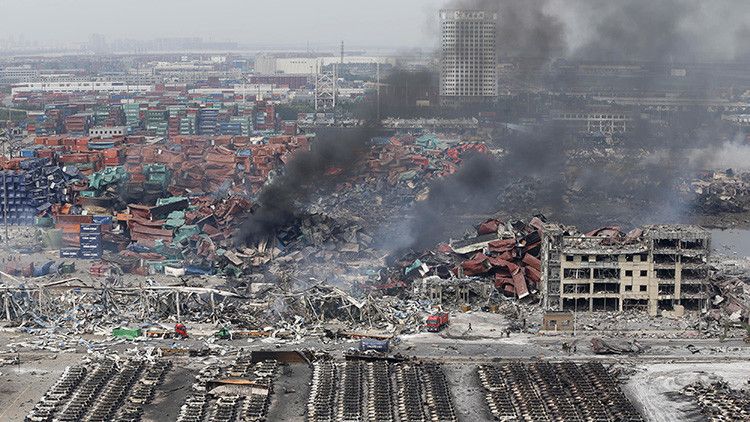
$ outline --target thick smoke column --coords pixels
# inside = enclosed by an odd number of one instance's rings
[[[358,160],[368,152],[370,138],[374,133],[374,129],[369,127],[353,128],[319,129],[309,151],[298,151],[285,168],[285,172],[263,188],[257,199],[257,207],[242,227],[238,241],[247,243],[254,242],[273,234],[278,230],[293,223],[303,207],[312,194],[335,184],[341,178],[357,167]]]
[[[560,18],[547,11],[550,0],[455,0],[447,4],[446,8],[495,11],[499,14],[497,29],[497,47],[500,57],[517,56],[540,58],[558,57],[564,54],[566,48],[565,37],[565,28]]]
[[[565,189],[561,175],[564,171],[565,157],[561,142],[556,137],[557,127],[552,126],[537,134],[518,134],[510,139],[508,153],[500,158],[476,154],[466,159],[455,174],[432,182],[427,200],[416,205],[414,223],[411,229],[411,247],[418,250],[429,246],[454,234],[458,216],[492,213],[502,210],[512,212],[539,210],[544,207],[561,208]]]
[[[585,41],[572,46],[573,55],[580,58],[602,60],[679,61],[732,60],[740,58],[747,53],[745,37],[750,11],[750,3],[743,0],[713,0],[709,2],[698,0],[633,0],[614,2],[588,1],[574,2],[577,16],[567,24],[569,34]],[[561,10],[567,5],[560,1],[554,8]]]
[[[564,57],[588,60],[634,61],[657,61],[661,62],[680,61],[727,60],[746,58],[748,50],[746,41],[750,26],[750,2],[743,0],[634,0],[612,1],[590,0],[455,0],[447,3],[444,7],[497,11],[499,15],[497,44],[500,57],[520,57],[550,59]]]
[[[541,211],[554,220],[586,230],[616,223],[624,227],[677,222],[689,220],[692,211],[691,204],[680,196],[678,188],[681,183],[692,180],[699,171],[715,168],[721,169],[741,165],[750,157],[750,147],[742,142],[745,137],[733,137],[728,131],[714,128],[705,134],[694,131],[667,134],[663,143],[655,150],[638,149],[632,146],[590,145],[586,148],[566,147],[562,130],[552,125],[535,132],[511,135],[507,147],[507,154],[499,157],[476,156],[466,159],[457,173],[431,184],[428,198],[416,205],[409,238],[401,241],[400,246],[420,250],[460,234],[457,230],[485,215],[502,212],[504,217],[527,217]],[[460,217],[475,216],[462,223]],[[654,143],[654,138],[643,141]]]

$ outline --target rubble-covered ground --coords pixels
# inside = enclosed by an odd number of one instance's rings
[[[708,359],[704,362],[684,363],[640,363],[632,369],[633,373],[624,388],[626,394],[633,400],[640,405],[640,410],[647,420],[657,422],[679,420],[705,420],[706,416],[700,414],[699,407],[680,396],[680,392],[687,386],[697,382],[708,383],[720,381],[727,382],[734,389],[746,389],[749,381],[750,365],[746,362],[739,362],[729,363]],[[743,416],[734,414],[735,420],[742,420]]]
[[[648,420],[676,420],[652,418],[662,407],[690,410],[678,402],[672,405],[670,392],[676,393],[684,386],[700,378],[708,380],[723,377],[738,389],[745,380],[750,349],[740,340],[731,340],[721,343],[714,339],[680,339],[644,338],[640,340],[646,351],[637,355],[596,355],[587,345],[591,338],[587,333],[577,336],[578,346],[574,352],[564,352],[561,346],[563,342],[576,340],[568,336],[543,336],[513,333],[508,338],[501,328],[509,323],[503,316],[477,312],[456,315],[454,324],[445,332],[402,336],[400,342],[392,344],[392,353],[438,362],[443,366],[459,419],[492,420],[483,396],[477,372],[478,365],[502,362],[582,362],[597,361],[632,378],[625,386],[625,391]],[[115,353],[123,359],[138,354],[154,354],[153,348],[207,350],[210,355],[190,357],[180,354],[169,357],[173,364],[165,379],[158,385],[152,402],[144,407],[144,420],[175,420],[180,407],[188,395],[197,373],[207,365],[219,362],[231,362],[240,350],[313,350],[331,353],[336,363],[343,363],[342,352],[359,344],[356,339],[342,339],[333,341],[312,336],[295,341],[280,339],[249,339],[219,340],[213,338],[213,328],[190,325],[191,338],[186,340],[162,339],[140,339],[133,342],[102,335],[74,337],[37,336],[5,330],[0,333],[0,339],[4,345],[0,353],[3,363],[0,367],[0,378],[3,382],[3,393],[0,397],[0,420],[21,420],[34,406],[67,366],[76,365],[88,357]],[[304,364],[294,364],[282,370],[276,380],[269,410],[269,420],[304,420],[305,408],[309,393],[310,369]],[[689,350],[696,347],[701,352],[695,355]],[[21,364],[4,360],[18,358]]]
[[[310,350],[331,352],[338,363],[344,362],[342,352],[357,346],[358,337],[391,338],[394,353],[442,363],[460,417],[469,420],[489,420],[490,414],[482,397],[477,364],[504,361],[600,361],[626,368],[638,363],[657,378],[664,369],[647,365],[677,361],[688,362],[685,381],[668,381],[658,393],[678,390],[706,360],[721,363],[717,371],[742,371],[750,352],[741,323],[747,304],[747,273],[720,258],[715,265],[712,309],[706,313],[689,313],[681,319],[653,318],[641,313],[577,313],[575,338],[567,334],[550,335],[538,332],[543,311],[537,304],[540,263],[539,243],[547,220],[541,215],[511,219],[516,209],[510,206],[490,216],[471,206],[472,197],[460,196],[439,220],[419,207],[435,205],[428,198],[435,188],[450,192],[466,184],[433,185],[432,181],[463,177],[459,165],[473,154],[494,155],[483,143],[432,145],[433,139],[412,139],[407,154],[393,141],[374,151],[379,159],[349,181],[326,184],[302,201],[294,201],[290,218],[274,223],[272,228],[236,242],[245,222],[259,215],[259,202],[235,196],[186,198],[174,197],[145,207],[134,204],[127,230],[114,230],[102,237],[111,245],[122,245],[104,254],[101,261],[60,259],[49,230],[12,228],[2,254],[2,286],[5,290],[0,337],[0,379],[5,381],[0,400],[0,420],[22,420],[66,366],[98,353],[146,353],[154,347],[201,350],[218,356],[175,357],[175,370],[158,388],[153,403],[145,407],[144,420],[158,420],[161,411],[174,421],[197,371],[215,359],[230,357],[239,350]],[[311,371],[307,366],[292,369],[280,383],[269,408],[269,420],[303,420]],[[449,286],[441,309],[450,312],[451,324],[439,334],[424,331],[424,320],[436,309],[425,286],[446,281],[469,289],[469,305],[447,297],[457,292]],[[525,211],[533,201],[534,182],[522,178],[508,182],[499,204],[516,204]],[[171,334],[176,323],[185,323],[191,337],[186,340],[139,337],[132,341],[113,336],[113,328],[124,327]],[[648,421],[660,405],[636,373],[631,397]],[[218,340],[214,334],[224,326],[239,336],[233,340]],[[594,352],[590,344],[603,344],[617,355],[605,356]],[[570,205],[583,190],[574,186],[563,197]],[[325,170],[332,177],[342,170],[332,167]],[[615,239],[628,235],[613,229]]]

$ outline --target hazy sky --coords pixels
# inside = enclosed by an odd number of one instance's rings
[[[84,41],[93,33],[101,33],[110,39],[121,38],[146,39],[165,37],[193,36],[218,41],[228,40],[258,44],[311,45],[331,45],[342,40],[354,47],[358,45],[394,47],[424,46],[431,44],[430,19],[436,24],[435,15],[445,1],[441,0],[145,0],[0,0],[0,38],[22,35],[28,40],[69,42]]]

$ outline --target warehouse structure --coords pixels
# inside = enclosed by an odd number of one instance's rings
[[[605,229],[583,235],[571,235],[561,228],[548,225],[542,244],[543,264],[542,290],[545,294],[544,303],[547,308],[580,311],[644,309],[653,317],[663,311],[672,311],[682,309],[699,309],[705,306],[708,298],[707,287],[709,274],[707,261],[710,253],[710,233],[701,227],[688,225],[668,225],[648,226],[634,231],[624,236],[612,236],[613,229]]]

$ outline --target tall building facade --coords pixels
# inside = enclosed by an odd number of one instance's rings
[[[441,101],[445,104],[493,100],[497,95],[497,71],[496,38],[497,13],[473,10],[440,10],[440,18],[442,39],[441,72],[440,89]]]
[[[581,311],[621,311],[633,309],[641,309],[656,317],[661,311],[675,311],[677,304],[687,310],[698,310],[706,307],[709,299],[709,260],[711,248],[711,233],[699,226],[683,225],[661,225],[647,226],[623,238],[604,237],[596,235],[564,234],[562,229],[554,225],[547,225],[544,230],[542,245],[542,278],[541,289],[545,294],[544,303],[547,309]]]

